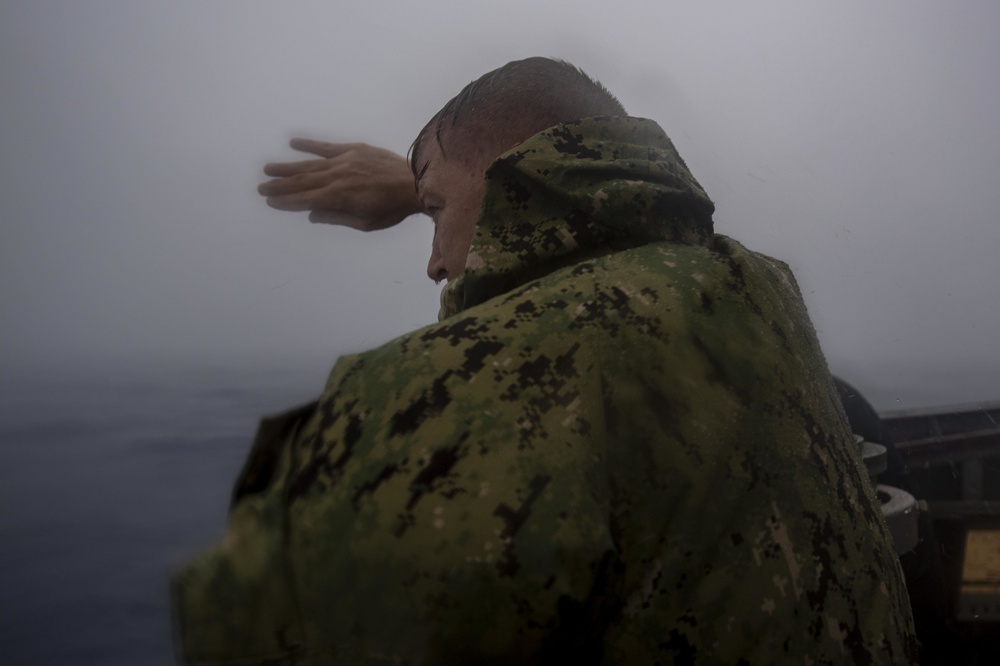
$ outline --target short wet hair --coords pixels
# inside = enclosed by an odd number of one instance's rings
[[[457,158],[471,165],[484,166],[501,154],[542,130],[557,124],[587,117],[628,115],[620,101],[601,84],[570,63],[553,58],[534,57],[511,62],[482,76],[469,84],[437,113],[420,132],[410,148],[411,167],[419,178],[416,165],[421,149],[428,137],[434,137],[444,156],[446,148]]]

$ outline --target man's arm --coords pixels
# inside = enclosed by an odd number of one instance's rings
[[[397,224],[410,215],[422,211],[415,192],[413,176],[406,159],[399,154],[363,143],[332,143],[296,138],[290,142],[291,148],[319,156],[322,159],[266,164],[263,171],[273,179],[258,185],[258,192],[267,198],[267,205],[280,210],[295,211],[310,211],[311,222],[342,225],[365,231],[388,228]]]

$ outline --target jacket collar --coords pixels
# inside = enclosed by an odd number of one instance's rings
[[[713,204],[689,171],[668,137],[654,121],[629,117],[584,119],[560,124],[540,132],[498,158],[487,171],[484,197],[464,273],[442,289],[440,319],[446,318],[563,267],[582,260],[654,242],[667,241],[707,245],[713,237]]]

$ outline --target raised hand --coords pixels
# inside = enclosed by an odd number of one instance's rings
[[[422,212],[415,192],[413,175],[405,158],[393,152],[363,143],[332,143],[296,138],[289,143],[293,149],[317,155],[321,158],[295,162],[265,164],[264,173],[274,178],[258,186],[258,192],[267,198],[267,204],[276,209],[290,211],[310,211],[309,221],[346,226],[365,231],[369,231],[391,227],[413,213]]]

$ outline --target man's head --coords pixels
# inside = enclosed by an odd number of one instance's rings
[[[627,115],[619,101],[599,83],[568,63],[557,60],[536,57],[509,63],[473,81],[439,111],[420,132],[411,149],[411,164],[416,180],[417,191],[425,210],[435,220],[435,238],[427,275],[435,280],[453,279],[464,270],[483,191],[485,170],[500,155],[535,134],[556,124],[586,117]]]

